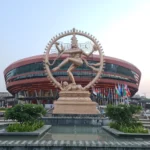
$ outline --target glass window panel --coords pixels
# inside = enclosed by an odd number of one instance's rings
[[[16,68],[15,68],[7,73],[5,77],[6,77],[6,81],[10,78],[16,75],[17,75],[25,73],[32,72],[43,71],[43,63],[41,62],[36,62],[38,63],[34,63],[26,65]],[[104,70],[104,72],[116,73],[122,75],[134,78],[137,77],[139,78],[139,75],[133,71],[127,68],[114,64],[106,63]],[[77,72],[72,73],[76,76],[80,76],[82,78],[86,76],[92,77],[96,75],[95,74],[92,70],[92,69],[86,66],[84,62],[84,64],[76,69]],[[63,72],[56,72],[52,74],[55,76],[67,76],[67,72],[64,72],[65,69],[66,71],[71,64],[72,63],[69,63],[65,65],[60,69]],[[54,65],[50,67],[51,69],[55,67],[63,61],[58,59]],[[41,75],[33,75],[34,78],[39,77],[44,77],[45,75],[43,74]],[[89,63],[98,63],[98,62],[91,60],[90,59]],[[28,78],[32,78],[31,74]],[[54,61],[50,61],[51,64]],[[87,72],[85,72],[85,71],[89,71]]]

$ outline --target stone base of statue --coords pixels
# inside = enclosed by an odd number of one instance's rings
[[[54,102],[54,108],[53,113],[54,115],[61,114],[67,115],[68,114],[73,114],[71,115],[79,114],[84,115],[93,114],[99,114],[99,112],[96,108],[96,103],[91,101],[90,94],[90,92],[88,91],[61,91],[59,94],[59,98],[58,100]]]

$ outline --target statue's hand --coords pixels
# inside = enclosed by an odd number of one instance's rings
[[[95,45],[93,45],[93,52],[98,50],[97,46]]]
[[[65,49],[63,45],[61,43],[61,50],[62,52],[66,50]]]
[[[55,42],[55,45],[59,45],[59,43],[57,42]]]

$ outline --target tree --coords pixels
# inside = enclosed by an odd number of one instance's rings
[[[119,125],[131,125],[135,123],[136,123],[136,119],[134,117],[133,119],[133,114],[135,114],[139,112],[142,108],[140,106],[128,105],[130,106],[126,105],[117,105],[119,106],[108,105],[106,109],[106,115],[114,122]]]

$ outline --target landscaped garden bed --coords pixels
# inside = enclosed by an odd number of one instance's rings
[[[13,136],[13,137],[18,136],[22,136],[19,138],[24,137],[29,137],[33,136],[38,137],[44,135],[51,127],[51,125],[45,125],[40,128],[34,131],[26,132],[27,131],[17,132],[19,131],[13,132],[7,132],[7,126],[5,126],[4,130],[0,132],[0,137],[3,136],[10,136],[8,137]]]
[[[6,131],[9,132],[32,132],[37,130],[43,127],[44,126],[44,122],[41,119],[42,116],[45,115],[46,111],[43,107],[42,105],[28,104],[23,104],[25,105],[19,104],[18,104],[14,106],[14,107],[6,109],[5,115],[5,119],[7,120],[10,119],[16,121],[16,123],[10,124],[6,127]]]
[[[103,126],[102,128],[109,133],[117,137],[122,138],[141,138],[139,139],[144,138],[142,139],[146,138],[150,138],[150,134],[148,133],[125,133],[120,131],[113,128],[111,128],[108,126]]]
[[[50,129],[51,125],[44,125],[44,123],[41,119],[42,116],[45,115],[46,111],[43,107],[42,105],[27,104],[21,105],[23,104],[18,104],[11,108],[8,108],[5,113],[5,119],[9,119],[17,121],[16,122],[12,124],[12,123],[9,124],[4,127],[3,130],[0,131],[0,136],[40,136],[47,132]]]
[[[102,128],[113,134],[117,136],[142,136],[146,135],[146,137],[150,136],[148,129],[144,128],[141,122],[138,122],[138,119],[133,117],[134,115],[140,111],[141,111],[141,107],[140,106],[128,105],[120,105],[116,106],[108,105],[106,109],[106,114],[112,122],[108,125],[110,126],[105,126]]]

